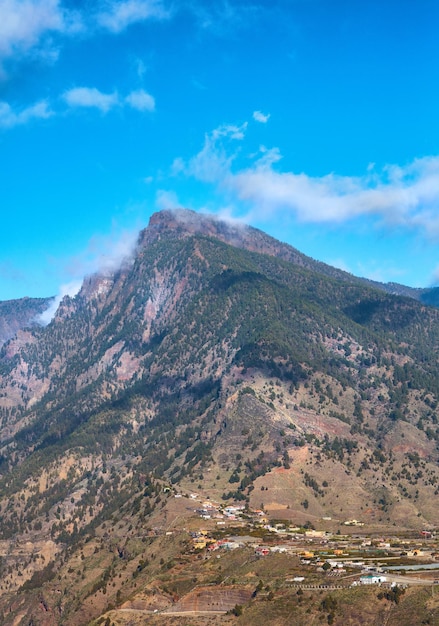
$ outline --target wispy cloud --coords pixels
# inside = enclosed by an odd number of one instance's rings
[[[77,280],[66,284],[61,285],[59,292],[55,298],[52,301],[47,309],[42,313],[36,317],[36,322],[41,325],[45,326],[51,322],[55,315],[60,303],[62,299],[66,296],[74,297],[79,291],[83,282]]]
[[[261,13],[261,3],[239,3],[226,0],[212,0],[208,3],[203,0],[192,0],[187,5],[187,9],[192,12],[200,27],[216,35],[230,34],[231,31],[240,29],[247,28],[253,24],[253,18]]]
[[[229,138],[235,140],[240,140],[244,139],[247,126],[247,122],[240,125],[228,124],[224,124],[215,129],[211,134],[213,141],[223,138]]]
[[[72,107],[96,108],[105,113],[108,111],[119,104],[119,98],[117,93],[105,94],[95,88],[83,87],[77,87],[64,92],[63,97],[67,104]]]
[[[143,79],[145,75],[148,70],[148,67],[144,60],[140,58],[136,58],[134,62],[136,73],[139,79],[143,80]]]
[[[135,248],[138,236],[139,229],[127,230],[120,230],[115,226],[113,230],[109,235],[96,235],[91,238],[85,250],[71,259],[67,266],[68,274],[75,280],[81,280],[86,276],[96,273],[107,274],[115,271],[125,265],[129,265],[132,261]]]
[[[80,8],[72,10],[63,6],[62,0],[0,0],[0,77],[6,78],[5,64],[11,61],[17,62],[27,55],[37,54],[52,61],[56,59],[63,44],[63,37],[80,33],[86,36],[93,36],[97,29],[103,29],[115,34],[121,33],[132,24],[149,20],[164,20],[171,17],[171,11],[166,8],[163,0],[102,0],[94,10],[90,11]]]
[[[246,166],[237,167],[239,151],[232,139],[244,139],[247,127],[245,123],[240,126],[224,125],[206,135],[203,147],[198,154],[187,161],[176,159],[173,165],[173,170],[212,184],[227,195],[229,203],[247,211],[247,220],[271,220],[277,217],[292,215],[301,222],[338,224],[369,216],[378,224],[417,229],[429,237],[439,237],[439,156],[422,157],[404,166],[388,165],[380,173],[371,167],[361,176],[355,177],[330,174],[321,177],[281,170],[279,166],[282,156],[279,149],[262,147]]]
[[[33,49],[43,46],[47,37],[56,33],[66,33],[78,31],[81,27],[81,23],[77,13],[69,11],[61,7],[59,0],[0,0],[0,67],[3,68],[4,61],[12,57],[21,57]]]
[[[270,117],[270,114],[265,114],[260,111],[254,111],[253,114],[253,119],[258,122],[263,124],[267,123]]]
[[[42,313],[35,321],[46,326],[54,317],[61,301],[67,295],[73,298],[80,291],[85,277],[95,274],[107,276],[124,267],[128,267],[132,264],[138,237],[139,229],[127,230],[119,230],[116,225],[109,235],[96,235],[90,239],[85,249],[79,254],[71,258],[65,265],[63,273],[72,279],[61,285],[57,295],[53,300],[47,310]]]
[[[130,93],[125,99],[126,103],[133,108],[141,112],[145,111],[149,111],[151,112],[155,110],[155,100],[153,96],[143,90],[138,90]]]
[[[181,205],[175,192],[161,189],[157,191],[156,196],[156,206],[158,210],[170,209],[174,209],[181,206]]]
[[[247,123],[240,125],[225,124],[205,135],[204,145],[202,150],[186,163],[180,158],[175,159],[172,168],[174,174],[184,173],[204,182],[215,183],[220,183],[229,177],[235,154],[232,149],[230,156],[227,152],[227,147],[230,142],[240,141],[244,139]]]
[[[0,128],[9,129],[19,125],[23,125],[34,119],[48,119],[53,113],[46,101],[41,101],[31,106],[15,112],[7,102],[0,102]]]
[[[156,19],[161,20],[166,19],[170,16],[170,12],[166,9],[163,2],[159,0],[128,0],[124,1],[115,1],[107,2],[103,10],[97,16],[97,21],[100,26],[114,33],[118,33],[124,30],[132,24],[150,19]]]

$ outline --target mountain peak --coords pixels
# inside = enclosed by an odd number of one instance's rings
[[[258,229],[235,220],[226,220],[213,215],[200,213],[187,209],[179,208],[170,210],[164,210],[155,213],[151,216],[148,227],[140,233],[139,242],[140,246],[148,245],[165,237],[178,238],[200,235],[208,237],[213,237],[232,246],[281,258],[287,259],[301,265],[306,265],[307,257],[291,246],[280,242],[269,235]],[[308,259],[310,263],[315,263],[312,259]]]
[[[140,243],[143,244],[161,239],[163,235],[182,237],[198,234],[215,237],[233,244],[234,239],[237,243],[241,238],[243,233],[255,230],[248,226],[235,222],[226,221],[211,215],[199,213],[188,209],[179,208],[170,210],[164,210],[155,213],[151,216],[148,227],[141,232],[140,239]]]

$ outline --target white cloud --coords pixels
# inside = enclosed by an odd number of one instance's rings
[[[67,284],[61,285],[58,295],[54,299],[46,310],[36,318],[36,322],[44,326],[50,323],[54,317],[62,299],[66,296],[74,297],[79,291],[82,285],[82,281],[75,280]]]
[[[379,172],[374,168],[368,168],[364,175],[356,177],[331,174],[314,178],[306,174],[280,170],[278,164],[282,159],[278,148],[268,149],[262,146],[258,154],[247,167],[236,167],[238,151],[230,139],[244,139],[246,124],[241,126],[223,125],[206,135],[202,150],[187,162],[178,159],[174,162],[173,169],[202,181],[214,184],[218,189],[227,193],[229,202],[247,211],[247,219],[270,220],[290,214],[305,223],[341,223],[365,216],[373,218],[375,223],[417,229],[430,237],[439,237],[439,155],[417,159],[405,166],[389,165]]]
[[[19,57],[44,43],[44,39],[49,35],[55,33],[65,33],[77,31],[81,27],[77,14],[64,10],[60,5],[59,0],[0,0],[0,63],[11,57]]]
[[[267,123],[270,117],[270,114],[264,114],[260,111],[254,111],[253,115],[253,119],[258,122],[263,124]]]
[[[4,128],[6,129],[25,124],[34,119],[48,119],[53,113],[50,109],[48,103],[45,101],[41,101],[18,112],[14,111],[10,105],[5,102],[0,102],[0,128]]]
[[[63,18],[57,0],[34,1],[2,0],[0,4],[0,53],[4,56],[8,56],[18,49],[27,49],[36,44],[44,32],[52,30],[63,30]]]
[[[155,110],[155,99],[150,94],[143,90],[138,90],[130,93],[124,100],[133,108],[141,112],[146,111],[151,111],[151,112]]]
[[[66,91],[63,95],[64,99],[70,107],[77,107],[96,108],[105,113],[119,104],[119,98],[117,93],[105,94],[95,88],[79,87]]]
[[[241,171],[229,178],[229,184],[239,199],[249,202],[261,216],[276,211],[285,211],[294,213],[303,222],[325,222],[340,223],[362,216],[375,216],[388,223],[422,228],[439,235],[439,216],[436,209],[439,203],[439,157],[431,157],[419,159],[404,167],[391,166],[385,169],[381,175],[356,177],[340,176],[332,174],[321,177],[311,177],[303,173],[281,172],[275,171],[272,162],[268,162],[265,156],[251,167]]]
[[[134,109],[142,112],[149,111],[151,112],[155,110],[155,98],[144,90],[133,91],[124,98],[122,100],[116,92],[108,94],[103,93],[96,88],[84,87],[78,87],[67,91],[63,94],[63,98],[70,107],[96,108],[105,113],[114,107],[127,105]]]
[[[118,33],[124,30],[132,24],[150,19],[165,19],[169,17],[169,13],[160,0],[128,0],[124,1],[112,1],[107,3],[105,8],[97,17],[98,24],[102,27],[114,33]]]

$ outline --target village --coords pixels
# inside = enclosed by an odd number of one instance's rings
[[[354,519],[344,521],[345,532],[334,533],[314,528],[311,524],[303,526],[291,526],[287,521],[271,520],[264,510],[252,510],[241,504],[219,504],[202,498],[196,494],[190,494],[189,499],[193,505],[191,523],[188,529],[191,538],[193,550],[203,554],[207,560],[222,552],[244,548],[252,550],[254,558],[260,559],[275,554],[283,554],[293,556],[300,566],[300,573],[284,581],[298,587],[322,586],[353,587],[361,585],[376,585],[384,587],[418,585],[439,585],[439,535],[432,530],[380,536],[363,532],[363,522]],[[176,493],[176,499],[183,496]]]

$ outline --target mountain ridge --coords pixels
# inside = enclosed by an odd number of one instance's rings
[[[235,220],[229,222],[208,214],[202,214],[186,209],[171,209],[158,212],[151,216],[149,226],[140,233],[138,241],[141,245],[155,237],[160,237],[160,233],[173,230],[181,235],[186,232],[187,236],[197,233],[215,237],[226,243],[252,251],[272,255],[333,277],[348,281],[357,281],[382,290],[394,295],[404,295],[428,304],[437,302],[437,288],[415,288],[394,282],[383,283],[355,275],[312,258],[306,255],[290,244],[280,242],[273,237],[256,228]]]
[[[197,233],[210,236],[236,247],[277,257],[331,277],[350,282],[356,282],[373,287],[391,294],[406,296],[432,306],[439,306],[439,288],[415,288],[393,282],[384,283],[357,276],[307,256],[289,244],[281,242],[260,230],[237,221],[225,221],[213,215],[200,213],[187,209],[168,209],[154,213],[151,217],[148,226],[139,232],[136,249],[158,240],[165,234],[169,236],[173,233],[175,237],[189,237]],[[40,324],[39,316],[53,301],[55,297],[41,298],[25,298],[6,301],[0,301],[0,346],[13,337],[16,332],[29,326]],[[122,261],[119,269],[85,277],[83,284],[90,290],[93,283],[96,289],[109,289],[113,274],[117,274],[131,261],[128,257]],[[24,309],[29,312],[25,315],[16,313]],[[70,296],[65,296],[66,302],[70,300]]]

